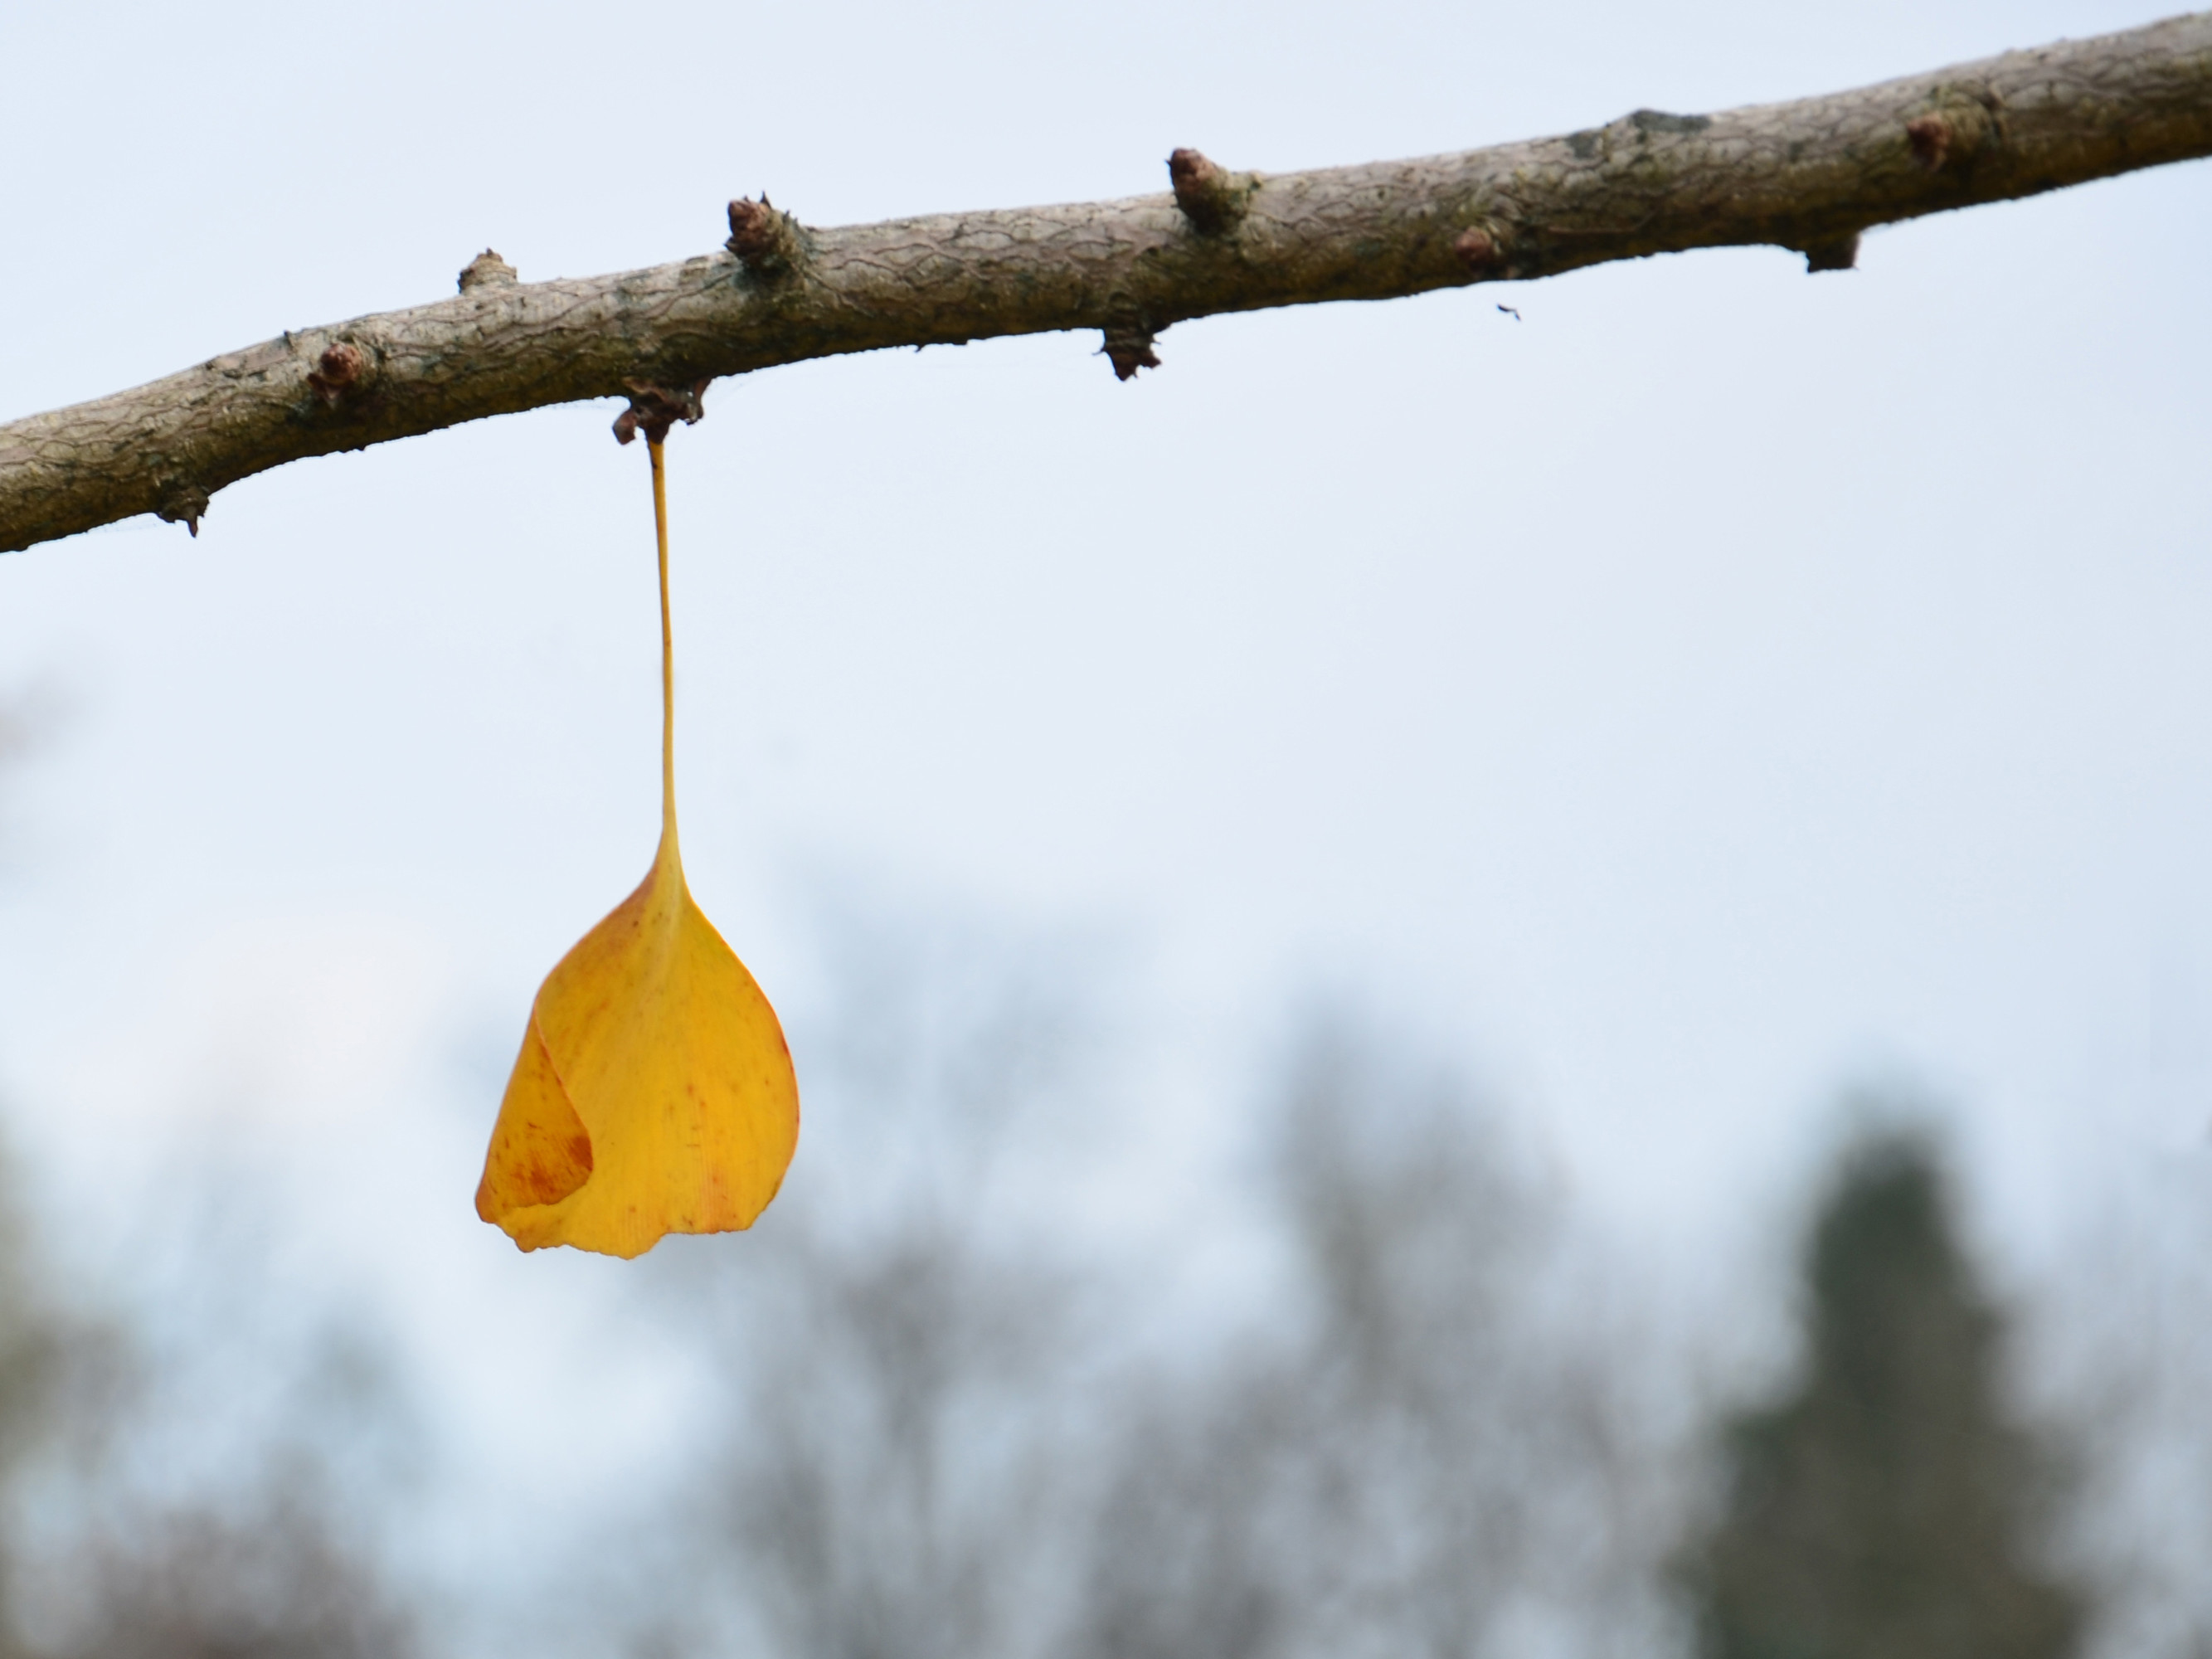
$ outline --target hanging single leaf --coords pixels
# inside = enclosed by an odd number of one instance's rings
[[[799,1118],[795,1077],[776,1015],[750,974],[691,898],[681,866],[673,792],[672,684],[664,458],[660,444],[650,442],[660,577],[664,714],[662,836],[652,868],[636,890],[568,953],[539,988],[492,1137],[476,1207],[526,1250],[559,1243],[627,1258],[644,1253],[667,1232],[713,1232],[747,1228],[775,1196],[795,1148]]]

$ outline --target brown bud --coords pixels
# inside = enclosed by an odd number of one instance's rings
[[[729,202],[727,211],[731,232],[725,246],[752,271],[763,276],[779,275],[800,261],[804,250],[798,225],[790,216],[775,210],[764,193],[758,201],[739,198]]]
[[[1860,239],[1856,231],[1824,239],[1808,240],[1798,249],[1806,258],[1808,272],[1813,274],[1855,269]]]
[[[1119,380],[1127,381],[1133,378],[1140,368],[1158,368],[1162,364],[1154,349],[1156,337],[1152,331],[1137,324],[1114,325],[1104,330],[1102,352],[1108,356]]]
[[[1189,193],[1202,191],[1206,183],[1224,178],[1223,170],[1200,152],[1190,148],[1178,148],[1171,153],[1168,161],[1172,186],[1180,203]]]
[[[1453,250],[1468,270],[1477,276],[1495,276],[1504,268],[1505,259],[1499,236],[1489,228],[1477,226],[1462,232],[1452,243]]]
[[[1217,235],[1231,229],[1244,215],[1259,185],[1257,174],[1230,173],[1194,149],[1183,148],[1174,150],[1168,161],[1171,185],[1179,210],[1201,235]]]
[[[774,211],[764,198],[758,201],[744,198],[733,199],[728,204],[727,213],[731,233],[726,246],[740,258],[755,258],[772,247]]]
[[[210,492],[200,485],[185,481],[171,479],[165,486],[161,501],[155,509],[156,516],[167,523],[184,522],[192,538],[197,538],[198,523],[208,510],[210,500]]]
[[[458,283],[459,291],[465,293],[479,288],[513,286],[519,282],[518,273],[494,251],[488,248],[472,260],[459,275]]]
[[[1950,121],[1940,113],[1918,117],[1905,125],[1905,132],[1916,161],[1929,172],[1940,170],[1953,149],[1954,133]]]
[[[358,379],[365,365],[364,355],[350,342],[342,342],[327,348],[319,359],[319,380],[333,388],[343,388]]]
[[[368,357],[356,344],[342,341],[327,347],[319,357],[317,368],[307,374],[308,383],[326,405],[336,405],[349,390],[359,385],[368,368]]]

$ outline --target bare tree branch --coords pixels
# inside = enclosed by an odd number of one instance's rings
[[[1488,280],[1527,280],[1607,261],[1706,246],[1770,244],[1803,252],[1813,271],[1848,269],[1866,228],[2212,154],[2212,12],[2128,32],[2003,56],[1844,94],[1704,117],[1638,111],[1599,129],[1444,156],[1273,176],[1232,173],[1188,150],[1170,163],[1174,193],[1103,203],[928,217],[833,229],[810,229],[764,202],[732,202],[727,251],[611,276],[525,284],[494,254],[471,264],[456,299],[283,336],[130,392],[0,426],[0,550],[14,550],[146,511],[193,526],[221,486],[284,463],[563,401],[629,396],[623,434],[697,416],[699,392],[711,378],[836,354],[1061,330],[1097,329],[1121,379],[1157,362],[1154,339],[1169,325],[1207,314],[1337,300],[1380,300]]]

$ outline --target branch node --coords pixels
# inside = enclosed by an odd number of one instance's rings
[[[727,213],[731,233],[724,246],[753,274],[764,279],[785,275],[801,262],[805,255],[801,228],[793,216],[774,208],[764,191],[757,201],[740,198],[728,203]]]
[[[199,520],[208,512],[210,503],[210,492],[198,484],[179,480],[169,483],[164,489],[155,515],[164,522],[185,522],[191,536],[196,539]]]
[[[1808,241],[1796,250],[1805,255],[1808,274],[1854,270],[1860,241],[1859,233],[1854,231],[1832,238]]]
[[[327,407],[335,407],[344,395],[361,383],[368,368],[368,357],[356,344],[343,340],[325,349],[319,357],[318,367],[307,375],[307,382]]]
[[[1125,323],[1107,326],[1103,331],[1103,343],[1099,355],[1107,355],[1120,381],[1132,380],[1140,368],[1158,368],[1163,365],[1153,349],[1157,337],[1154,331],[1139,323]]]
[[[488,248],[470,262],[459,274],[458,285],[459,292],[467,293],[478,288],[516,286],[519,282],[518,272],[493,250]]]
[[[651,445],[661,445],[676,420],[692,425],[703,417],[702,395],[710,380],[702,379],[687,386],[672,387],[635,381],[627,382],[630,405],[613,422],[612,431],[619,444],[629,445],[641,431]]]
[[[1509,240],[1502,228],[1486,222],[1462,231],[1452,243],[1453,251],[1469,274],[1477,279],[1498,277],[1507,274]]]
[[[1255,173],[1231,173],[1194,149],[1180,148],[1171,153],[1167,163],[1176,204],[1194,229],[1202,235],[1216,236],[1234,228],[1244,216],[1259,183]]]

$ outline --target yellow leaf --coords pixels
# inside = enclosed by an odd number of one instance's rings
[[[650,444],[659,542],[663,629],[663,833],[653,866],[637,890],[566,955],[539,989],[495,1128],[476,1202],[479,1216],[502,1227],[523,1250],[560,1243],[628,1258],[644,1253],[667,1232],[716,1232],[748,1227],[775,1196],[795,1147],[799,1120],[796,1082],[777,1017],[750,974],[690,897],[682,869],[675,817],[665,474],[660,445]]]

